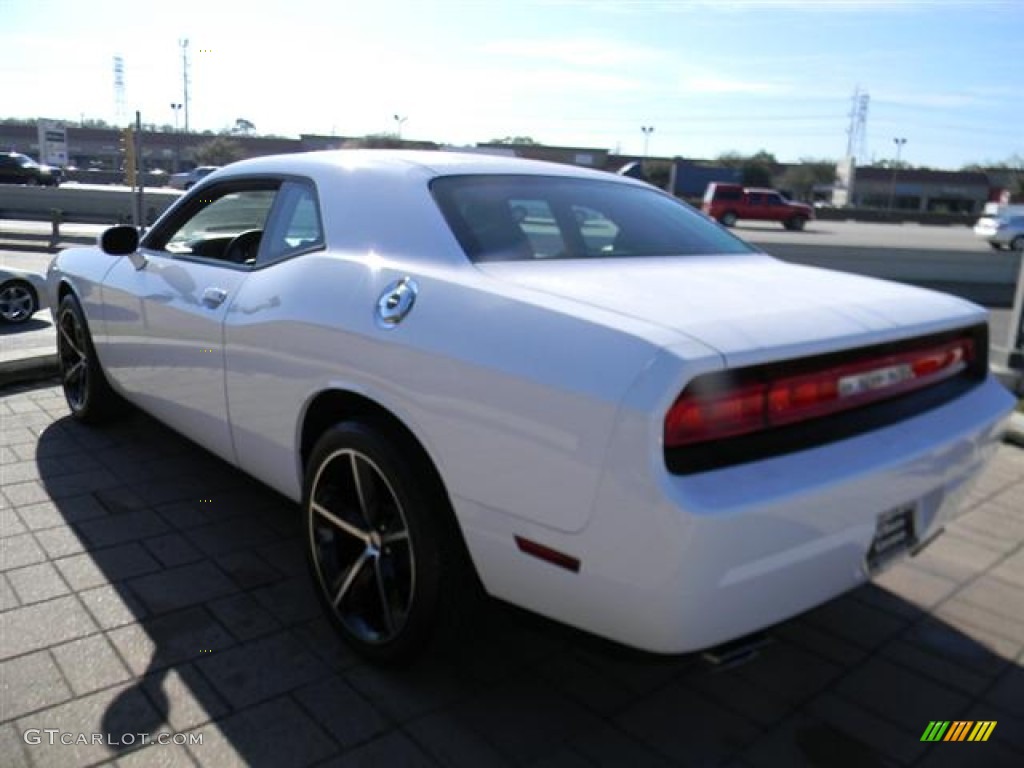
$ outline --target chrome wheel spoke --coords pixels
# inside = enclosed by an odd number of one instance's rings
[[[68,384],[72,379],[81,374],[84,373],[84,369],[86,364],[83,359],[79,359],[70,367],[64,372],[63,381]]]
[[[390,532],[381,537],[381,541],[383,545],[389,545],[402,542],[407,542],[409,538],[408,530],[401,530]]]
[[[364,544],[369,542],[369,534],[356,526],[340,518],[318,503],[312,502],[311,504],[313,511],[339,530],[363,542]]]
[[[345,576],[339,588],[332,599],[333,606],[337,610],[361,570],[370,557],[369,550],[364,550],[358,559],[351,566]]]
[[[60,329],[62,338],[69,348],[73,352],[80,358],[84,359],[85,357],[84,353],[79,348],[75,340],[72,339],[65,324],[62,323]]]
[[[376,496],[374,492],[375,483],[371,473],[367,472],[361,461],[355,453],[350,453],[350,467],[354,487],[360,512],[368,527],[373,528],[375,524],[376,508]]]
[[[395,626],[390,603],[388,599],[381,564],[381,560],[378,556],[374,562],[375,580],[377,584],[377,590],[381,604],[381,612],[385,627],[388,635],[393,635],[395,631]]]

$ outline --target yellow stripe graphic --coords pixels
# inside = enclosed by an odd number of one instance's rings
[[[991,735],[998,721],[982,721],[982,724],[986,726],[984,730],[979,734],[977,740],[980,741],[987,741]]]

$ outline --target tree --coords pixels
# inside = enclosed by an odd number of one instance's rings
[[[505,136],[507,137],[493,139],[488,143],[492,144],[511,145],[525,145],[538,146],[541,144],[528,136]]]
[[[195,152],[195,159],[199,165],[214,165],[221,166],[229,164],[243,158],[244,153],[238,143],[225,137],[218,136],[200,145]]]
[[[836,171],[836,162],[828,159],[801,158],[798,165],[790,166],[782,176],[780,182],[780,187],[788,191],[795,197],[802,200],[811,200],[813,196],[813,190],[816,185],[831,185],[835,183]]]
[[[239,135],[250,136],[255,132],[255,125],[250,121],[244,118],[237,118],[231,132]]]
[[[742,172],[742,184],[749,186],[770,186],[772,182],[772,177],[778,162],[774,155],[763,149],[752,155],[745,156],[735,151],[724,152],[717,157],[716,161],[719,165],[730,168],[739,168]]]

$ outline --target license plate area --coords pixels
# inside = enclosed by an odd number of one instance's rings
[[[871,572],[881,569],[892,560],[917,544],[917,537],[914,524],[915,505],[906,505],[879,514],[876,523],[875,533],[866,557],[867,568]]]

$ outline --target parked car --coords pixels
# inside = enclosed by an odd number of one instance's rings
[[[167,186],[176,189],[187,190],[211,173],[219,169],[221,166],[200,166],[189,171],[180,173],[171,174],[168,178]]]
[[[24,154],[11,152],[0,155],[0,183],[26,184],[32,186],[44,185],[49,186],[58,186],[63,179],[63,171],[59,168],[40,164]]]
[[[1004,248],[1020,251],[1024,251],[1024,213],[1003,212],[995,215],[981,217],[974,227],[974,233],[978,236],[984,238],[992,248],[998,250]]]
[[[49,272],[64,393],[74,418],[98,424],[126,399],[301,505],[308,558],[319,599],[338,630],[359,653],[378,661],[402,660],[422,650],[435,633],[470,632],[475,585],[506,601],[636,648],[672,654],[712,646],[786,619],[851,589],[939,535],[997,444],[1015,401],[988,372],[987,314],[968,301],[923,289],[779,262],[651,185],[602,172],[513,158],[437,152],[343,150],[251,159],[230,166],[178,201],[142,236],[125,225],[106,230],[98,247],[65,249]]]
[[[29,271],[4,266],[0,271],[0,321],[11,324],[21,324],[27,322],[39,310],[47,307],[47,285],[45,277]]]
[[[705,192],[702,209],[708,215],[728,227],[733,227],[739,219],[781,222],[786,229],[795,230],[802,230],[807,222],[814,219],[814,211],[811,206],[790,200],[774,189],[746,188],[739,184],[711,182]]]

